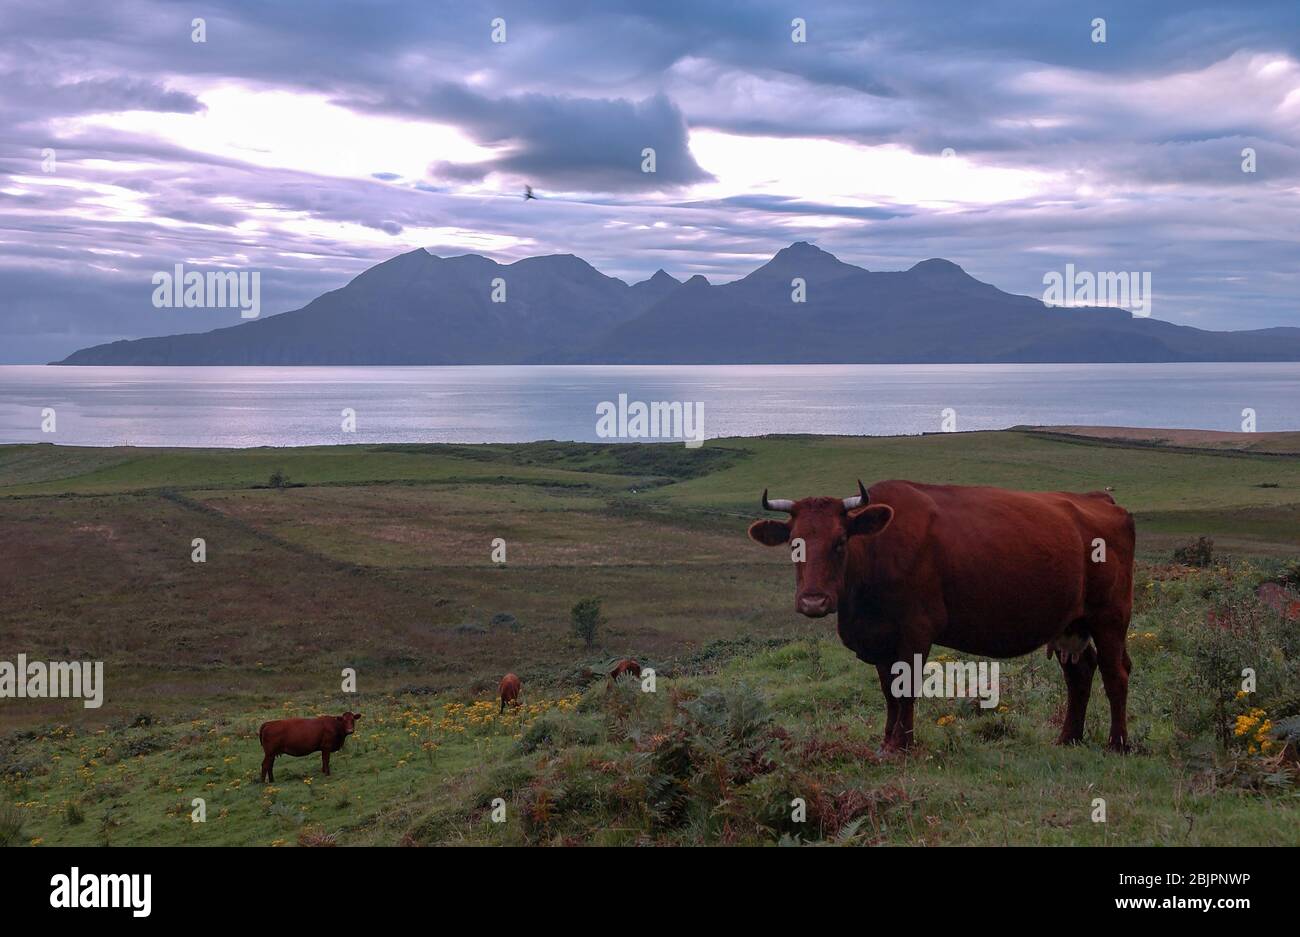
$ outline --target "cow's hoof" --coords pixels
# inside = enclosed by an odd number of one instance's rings
[[[1083,741],[1082,737],[1067,737],[1063,736],[1056,739],[1056,744],[1062,746],[1069,746],[1082,745]]]
[[[1128,754],[1132,751],[1126,740],[1111,740],[1107,746],[1107,751],[1117,754]]]

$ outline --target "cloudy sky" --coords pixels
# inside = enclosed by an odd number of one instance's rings
[[[662,267],[681,278],[700,273],[717,282],[741,276],[793,241],[808,240],[870,270],[902,269],[928,257],[945,257],[1006,290],[1040,296],[1047,270],[1152,271],[1155,317],[1219,330],[1300,324],[1300,3],[1088,2],[825,3],[820,0],[469,1],[333,0],[5,0],[0,6],[0,363],[43,362],[104,340],[207,329],[239,321],[239,312],[153,309],[151,275],[174,266],[261,270],[263,314],[293,309],[383,259],[420,246],[443,255],[478,251],[504,261],[542,253],[575,253],[605,272],[634,282]],[[654,147],[657,172],[642,172],[643,148]],[[806,42],[792,42],[793,19],[806,21]],[[1257,172],[1241,171],[1246,147],[1256,151]],[[1093,19],[1105,19],[1105,43],[1094,41]],[[505,42],[492,41],[496,17],[505,21]],[[195,42],[195,18],[204,19],[205,41]],[[529,183],[540,199],[519,197]]]

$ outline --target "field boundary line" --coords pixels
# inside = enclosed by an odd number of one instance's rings
[[[1237,449],[1220,449],[1170,445],[1159,442],[1152,442],[1114,437],[1097,437],[1023,429],[1014,429],[1007,432],[1015,432],[1023,436],[1068,444],[1194,455],[1203,455],[1236,458],[1258,458],[1266,460],[1300,460],[1300,453],[1274,452]]]

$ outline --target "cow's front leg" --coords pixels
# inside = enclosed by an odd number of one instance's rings
[[[913,739],[914,732],[913,728],[915,700],[910,697],[904,697],[898,700],[898,715],[892,731],[886,739],[883,749],[886,754],[906,751],[910,749]]]
[[[322,751],[322,774],[328,776],[330,773],[329,764],[330,756],[330,752],[328,748],[324,748]]]
[[[885,699],[887,713],[882,743],[882,751],[888,751],[899,714],[899,702],[891,691],[891,686],[893,679],[888,665],[878,664],[876,666],[880,682],[881,689]]]
[[[900,649],[897,661],[889,667],[891,680],[885,694],[894,699],[897,706],[897,714],[892,730],[887,736],[884,748],[886,753],[910,750],[914,737],[914,720],[915,700],[920,694],[924,673],[924,666],[930,650],[928,646]],[[898,678],[903,674],[908,674],[911,679],[903,680]]]

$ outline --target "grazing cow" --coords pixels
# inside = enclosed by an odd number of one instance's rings
[[[635,659],[626,658],[619,661],[609,674],[610,681],[616,680],[623,675],[629,673],[633,674],[638,679],[641,675],[641,668],[639,664]]]
[[[305,756],[320,750],[322,757],[322,774],[330,775],[329,761],[331,753],[341,750],[348,736],[354,732],[356,720],[361,719],[361,714],[346,712],[340,716],[322,716],[314,718],[295,718],[265,722],[259,729],[259,736],[264,752],[260,779],[274,784],[273,769],[274,760],[278,755]]]
[[[906,749],[913,739],[914,694],[896,698],[890,691],[895,663],[925,659],[935,643],[968,654],[1005,658],[1023,655],[1043,646],[1060,660],[1069,696],[1059,744],[1080,742],[1095,668],[1100,670],[1111,713],[1109,748],[1127,751],[1126,702],[1131,663],[1125,645],[1131,610],[1135,537],[1133,517],[1105,493],[1029,493],[992,488],[921,484],[895,480],[881,482],[851,498],[810,497],[797,501],[761,499],[764,510],[788,512],[789,520],[762,519],[749,526],[749,537],[769,547],[801,540],[803,562],[796,562],[795,611],[813,619],[837,613],[839,637],[862,661],[875,666],[888,706],[883,751]]]
[[[499,687],[499,693],[501,700],[500,714],[504,712],[507,703],[518,706],[521,692],[521,682],[519,677],[513,673],[509,673],[502,678]]]

